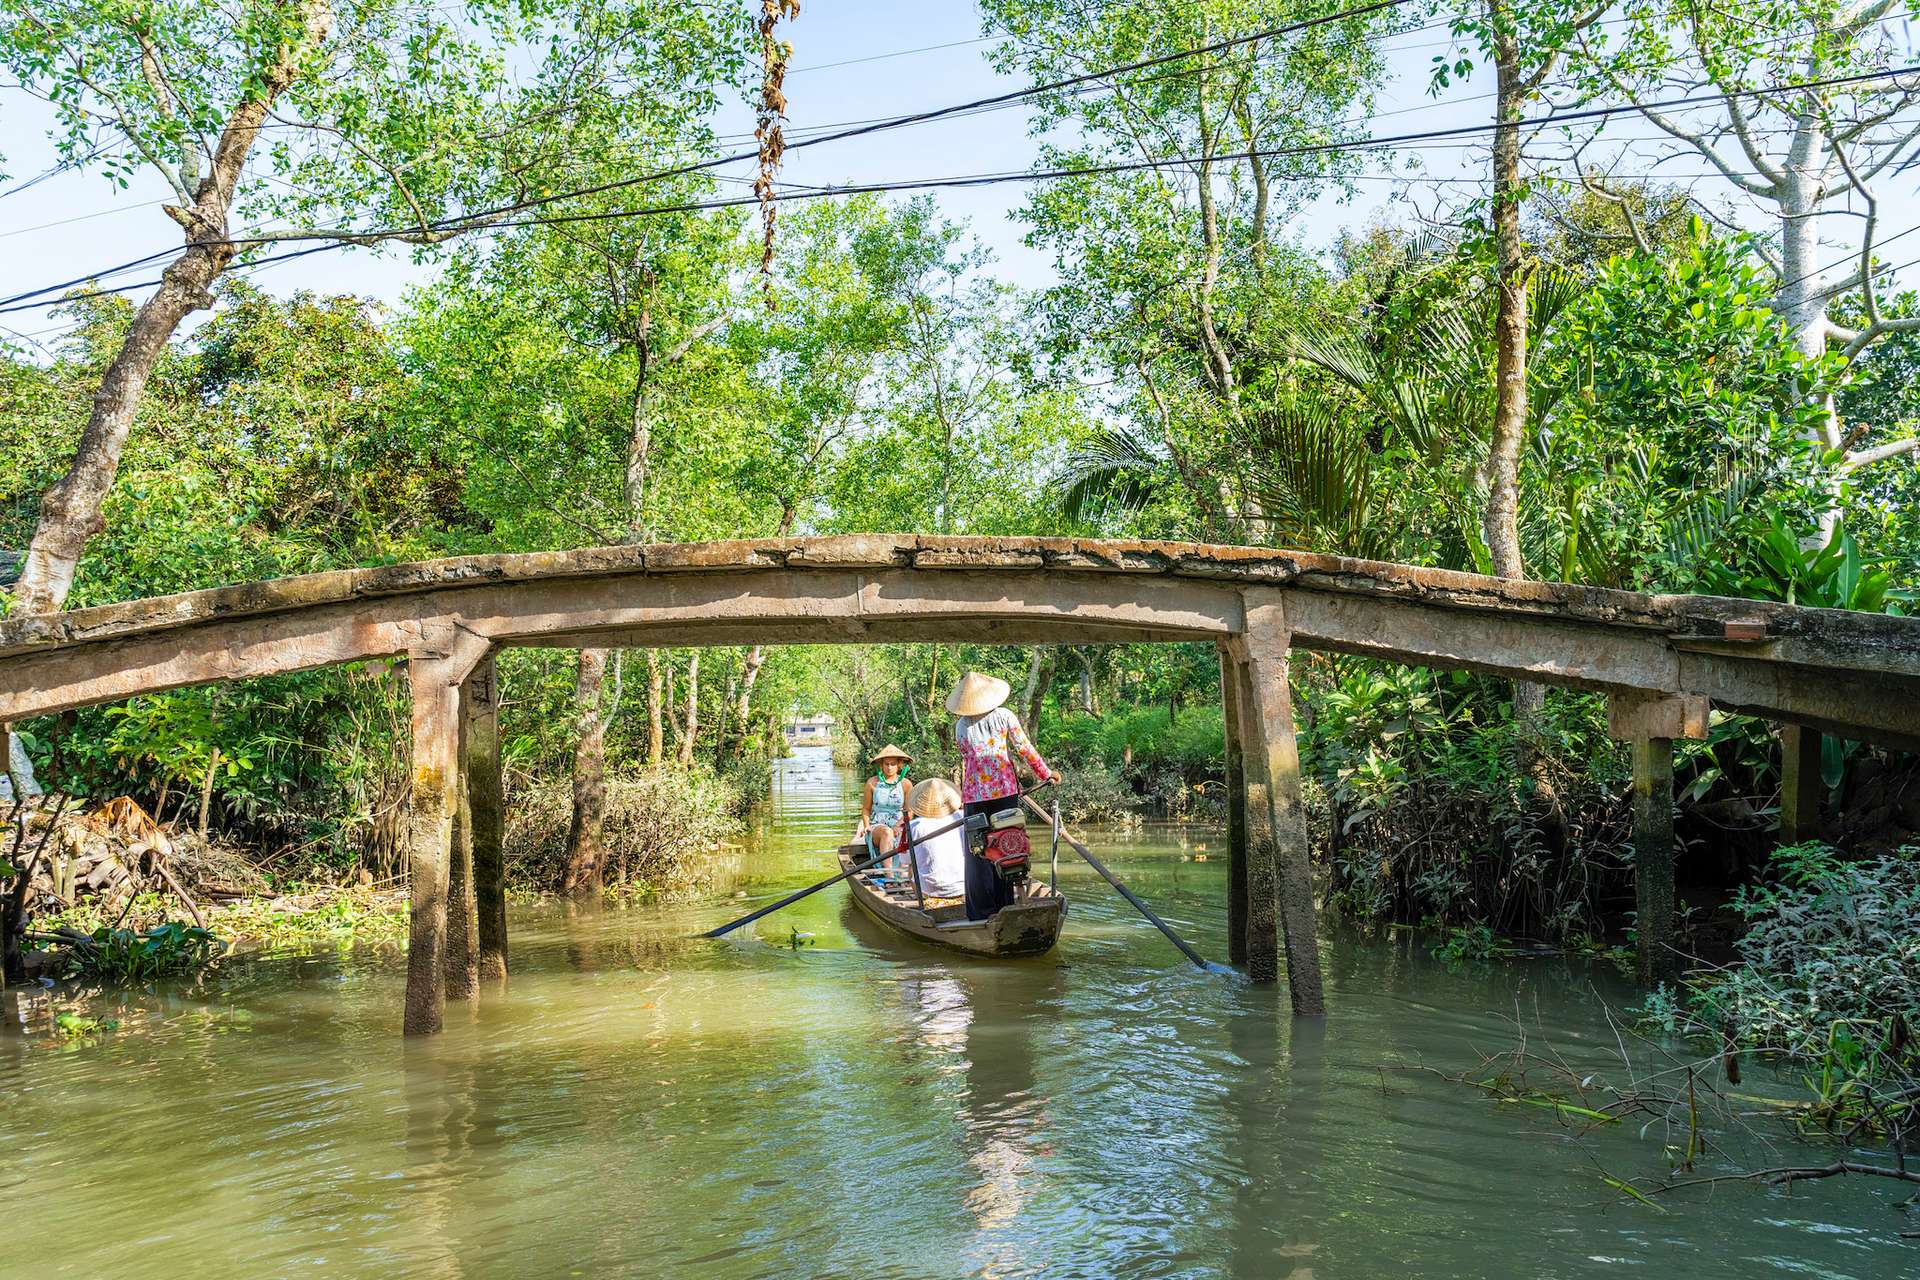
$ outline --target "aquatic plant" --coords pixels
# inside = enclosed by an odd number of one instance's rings
[[[204,928],[172,921],[144,930],[101,926],[88,935],[68,932],[46,935],[47,940],[66,949],[69,972],[84,979],[111,984],[131,984],[160,978],[190,975],[204,968],[226,951],[227,943]]]

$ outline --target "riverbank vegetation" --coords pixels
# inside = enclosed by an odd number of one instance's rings
[[[143,155],[193,197],[192,289],[157,304],[82,285],[61,297],[57,335],[0,351],[0,539],[14,610],[70,607],[340,566],[618,542],[871,531],[1128,536],[1271,545],[1641,591],[1704,591],[1838,608],[1906,612],[1920,590],[1920,467],[1915,466],[1920,296],[1892,285],[1873,221],[1822,216],[1885,187],[1918,142],[1888,31],[1874,20],[1836,29],[1822,5],[1697,12],[1650,4],[1603,29],[1540,3],[1436,10],[1452,41],[1432,87],[1477,75],[1501,120],[1604,103],[1666,129],[1667,151],[1726,178],[1684,185],[1627,146],[1604,175],[1575,137],[1520,153],[1517,125],[1494,134],[1490,167],[1426,219],[1380,213],[1314,245],[1297,231],[1316,201],[1350,198],[1412,155],[1366,141],[1391,39],[1430,19],[1398,6],[1332,11],[1276,1],[1064,8],[1048,0],[983,4],[992,62],[1014,82],[1047,81],[1311,19],[1296,35],[1235,43],[1093,94],[1069,85],[1025,100],[1047,170],[1018,215],[1054,279],[1017,285],[932,197],[864,193],[796,203],[754,224],[716,173],[684,162],[721,151],[715,107],[747,95],[778,125],[783,42],[700,7],[614,6],[587,32],[552,5],[477,5],[466,25],[418,15],[445,67],[369,56],[329,82],[331,41],[412,49],[378,4],[353,7],[351,32],[288,0],[285,44],[191,21],[152,31],[108,13],[40,31],[0,24],[0,52],[16,79],[97,107],[101,86],[46,50],[48,40],[113,65],[220,68],[183,86],[130,72],[112,107],[60,115],[62,154],[113,173]],[[969,666],[1004,674],[1040,747],[1067,770],[1066,809],[1078,821],[1219,815],[1222,735],[1215,656],[1205,646],[774,648],[508,653],[501,660],[512,878],[528,890],[643,895],[693,889],[764,777],[788,713],[827,709],[861,757],[891,737],[919,753],[921,775],[951,767],[940,695]],[[1434,924],[1585,946],[1632,928],[1626,756],[1593,695],[1305,655],[1293,673],[1311,817],[1330,904],[1362,924]],[[403,873],[404,679],[379,663],[158,695],[14,726],[27,774],[86,805],[131,796],[169,830],[242,850],[273,886],[387,884]],[[1675,764],[1690,946],[1712,956],[1752,936],[1777,821],[1780,751],[1766,725],[1720,716]],[[439,274],[394,302],[264,291],[223,229],[238,209],[300,226],[401,224]],[[1911,756],[1827,741],[1825,835],[1864,858],[1920,832],[1920,775]],[[232,157],[203,191],[199,132],[274,100],[299,103],[300,136]],[[1653,103],[1673,83],[1712,90],[1708,124],[1667,129]],[[428,139],[398,122],[428,97],[453,136]],[[132,150],[92,151],[98,121],[132,131]],[[468,217],[520,201],[543,217]]]

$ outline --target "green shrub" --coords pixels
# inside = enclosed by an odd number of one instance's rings
[[[1810,843],[1780,849],[1773,855],[1768,882],[1739,889],[1733,904],[1748,925],[1737,944],[1738,963],[1695,981],[1687,1002],[1691,1023],[1718,1032],[1730,1026],[1745,1044],[1816,1062],[1837,1053],[1886,1070],[1920,1067],[1920,1051],[1911,1039],[1920,1019],[1920,849],[1909,848],[1896,856],[1848,862],[1824,844]]]
[[[603,875],[610,886],[624,885],[650,895],[680,896],[703,888],[711,878],[718,848],[740,829],[741,793],[735,785],[702,766],[689,770],[663,768],[608,778],[604,840],[606,863]],[[515,789],[508,798],[504,855],[509,882],[518,889],[542,892],[557,890],[563,880],[565,847],[572,814],[571,787],[566,779],[553,779]]]
[[[1084,764],[1062,771],[1059,789],[1059,801],[1063,820],[1075,824],[1123,822],[1133,817],[1142,799],[1118,771],[1095,764]],[[1040,802],[1049,806],[1053,801],[1043,795]]]
[[[1221,709],[1211,703],[1186,707],[1171,719],[1164,705],[1122,706],[1099,718],[1078,714],[1044,726],[1039,745],[1044,755],[1074,781],[1078,802],[1088,809],[1081,821],[1106,820],[1148,805],[1164,815],[1179,819],[1217,816],[1218,798],[1204,796],[1205,785],[1223,780],[1224,730]]]
[[[770,791],[772,774],[772,762],[767,757],[757,754],[735,755],[720,772],[720,776],[729,792],[729,813],[736,818],[743,818],[753,805],[767,797]]]
[[[1043,729],[1042,750],[1073,764],[1103,763],[1112,768],[1177,768],[1190,774],[1194,780],[1218,774],[1224,751],[1224,732],[1221,708],[1213,703],[1182,708],[1178,716],[1170,718],[1164,705],[1119,707],[1100,718],[1081,715],[1066,718]]]
[[[1550,691],[1534,750],[1557,798],[1558,828],[1550,831],[1533,779],[1517,774],[1518,732],[1501,687],[1479,678],[1353,660],[1322,668],[1330,679],[1299,692],[1304,791],[1314,843],[1331,867],[1330,905],[1359,920],[1486,925],[1498,933],[1563,939],[1597,933],[1602,899],[1630,891],[1628,762],[1623,748],[1606,737],[1604,703],[1590,695]]]

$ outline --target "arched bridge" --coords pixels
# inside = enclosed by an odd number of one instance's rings
[[[1266,548],[1131,541],[864,535],[644,546],[472,557],[314,574],[0,622],[0,723],[171,688],[403,655],[414,695],[413,924],[406,1023],[410,1030],[436,1030],[440,1021],[450,865],[469,856],[452,831],[464,780],[472,775],[482,958],[504,963],[504,935],[488,895],[497,895],[497,733],[492,653],[506,645],[636,647],[751,643],[1213,641],[1222,649],[1235,821],[1231,908],[1236,953],[1257,981],[1279,973],[1278,923],[1285,925],[1288,980],[1296,1012],[1319,1012],[1321,993],[1286,671],[1292,646],[1604,691],[1612,696],[1614,732],[1652,747],[1636,755],[1657,783],[1660,746],[1703,733],[1710,704],[1791,724],[1790,769],[1820,732],[1920,749],[1920,620],[1698,596],[1655,596],[1551,583],[1524,582]],[[1671,811],[1663,797],[1644,806],[1642,963],[1660,946],[1658,867],[1665,862],[1671,911]],[[471,907],[454,914],[455,947],[470,924]],[[1787,805],[1807,803],[1796,783]]]

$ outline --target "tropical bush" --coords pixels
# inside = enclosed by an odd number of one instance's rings
[[[1058,795],[1063,821],[1078,824],[1123,822],[1135,817],[1142,800],[1132,785],[1119,771],[1094,762],[1063,770]],[[1051,805],[1051,798],[1042,796],[1041,803]]]
[[[174,920],[143,931],[103,926],[86,935],[58,935],[66,951],[68,971],[82,979],[109,984],[130,984],[168,977],[187,976],[204,968],[225,951],[227,944],[205,929]]]
[[[689,770],[663,769],[611,776],[607,782],[604,879],[612,889],[624,886],[651,896],[680,896],[701,888],[713,871],[713,852],[740,829],[737,815],[746,807],[738,787],[704,767]],[[565,779],[537,780],[514,790],[508,797],[505,851],[506,874],[513,887],[539,892],[558,890],[565,871],[565,846],[572,814],[571,793]]]
[[[1490,680],[1345,660],[1322,669],[1303,701],[1301,751],[1309,816],[1317,848],[1330,867],[1333,906],[1360,920],[1488,925],[1502,933],[1562,939],[1600,933],[1603,912],[1630,896],[1628,762],[1623,748],[1606,738],[1604,707],[1594,696],[1550,692],[1544,721],[1528,739],[1537,773],[1525,777],[1514,768],[1522,745],[1508,705]]]
[[[1838,1052],[1884,1069],[1920,1069],[1920,1045],[1913,1037],[1920,1024],[1920,935],[1913,926],[1920,917],[1920,848],[1906,848],[1899,855],[1849,861],[1828,845],[1810,842],[1777,850],[1765,881],[1738,889],[1732,903],[1747,926],[1736,944],[1737,962],[1695,978],[1686,995],[1686,1018],[1692,1025],[1734,1035],[1743,1044],[1815,1062]]]

